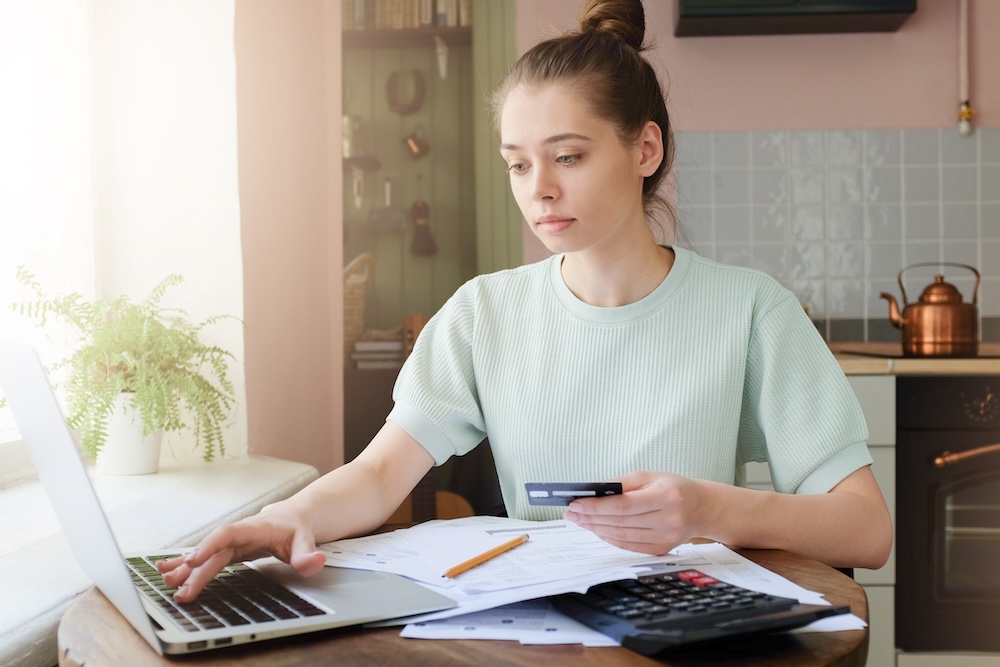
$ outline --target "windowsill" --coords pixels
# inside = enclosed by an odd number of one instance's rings
[[[163,461],[158,474],[129,477],[93,476],[94,485],[122,550],[126,552],[193,544],[217,526],[256,513],[262,506],[293,494],[317,477],[317,471],[308,465],[266,457],[252,457],[209,464],[198,461]],[[0,489],[0,535],[5,536],[0,546],[0,597],[4,602],[0,614],[0,665],[49,667],[57,663],[56,630],[60,616],[74,599],[93,585],[75,562],[40,483],[35,480]]]

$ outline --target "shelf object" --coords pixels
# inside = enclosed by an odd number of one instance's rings
[[[896,31],[916,10],[916,0],[769,0],[765,2],[758,0],[677,0],[676,7],[675,36],[706,36],[811,33],[886,32]]]
[[[472,42],[472,31],[470,26],[461,26],[457,27],[443,27],[400,29],[382,29],[347,31],[342,32],[342,48],[346,50],[372,48],[419,48],[435,46],[434,36],[438,36],[449,46],[469,46]]]
[[[381,167],[381,163],[378,158],[368,155],[359,155],[344,158],[344,167],[355,168],[364,171],[378,171]]]

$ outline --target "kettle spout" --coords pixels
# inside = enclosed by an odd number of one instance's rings
[[[879,297],[886,299],[889,303],[889,320],[892,325],[898,328],[902,328],[903,322],[903,318],[901,314],[896,300],[894,296],[886,292],[881,292]]]

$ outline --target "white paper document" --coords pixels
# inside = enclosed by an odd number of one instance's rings
[[[475,517],[465,520],[429,522],[406,530],[403,536],[439,574],[436,584],[440,582],[440,573],[521,534],[529,534],[529,541],[456,577],[453,583],[467,593],[494,592],[588,575],[601,571],[646,563],[652,558],[648,555],[621,549],[605,542],[592,533],[566,521],[516,521],[494,517]]]
[[[530,643],[583,643],[587,645],[607,645],[603,639],[545,605],[523,603],[566,592],[584,592],[591,586],[613,580],[635,578],[651,567],[695,568],[728,583],[813,604],[828,604],[820,594],[801,587],[720,544],[682,544],[666,556],[658,557],[620,549],[567,521],[532,522],[497,517],[481,516],[452,520],[431,521],[409,528],[365,537],[340,540],[321,545],[330,566],[384,571],[406,576],[457,601],[456,608],[408,618],[381,622],[374,625],[406,625],[403,636],[433,638],[508,638]],[[444,578],[442,572],[526,532],[530,540],[454,578]],[[859,617],[849,614],[819,621],[796,632],[846,630],[866,627]]]
[[[321,545],[320,549],[327,554],[327,565],[392,572],[441,587],[458,586],[468,592],[504,591],[512,588],[587,575],[592,576],[595,571],[644,563],[651,559],[650,555],[623,550],[606,543],[595,535],[566,521],[522,521],[489,516],[431,521],[412,527],[366,537],[341,540]],[[452,579],[443,578],[443,573],[452,567],[524,533],[531,535],[528,542]]]
[[[581,624],[557,611],[546,599],[515,603],[494,609],[466,614],[446,619],[409,624],[400,632],[403,637],[427,639],[484,639],[517,641],[523,644],[581,644],[588,647],[609,646],[619,646],[618,642]]]

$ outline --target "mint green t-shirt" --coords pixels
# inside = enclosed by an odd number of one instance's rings
[[[575,298],[561,278],[560,254],[537,263],[474,278],[461,287],[424,328],[394,387],[394,408],[388,416],[426,448],[439,466],[451,456],[465,454],[488,436],[509,517],[544,520],[561,517],[561,509],[528,505],[524,482],[603,481],[633,471],[667,471],[689,477],[743,485],[745,462],[767,460],[776,490],[789,493],[825,493],[855,470],[871,463],[864,417],[845,375],[793,294],[761,271],[715,263],[681,247],[674,247],[675,261],[667,277],[651,294],[636,303],[614,308],[594,307]]]

